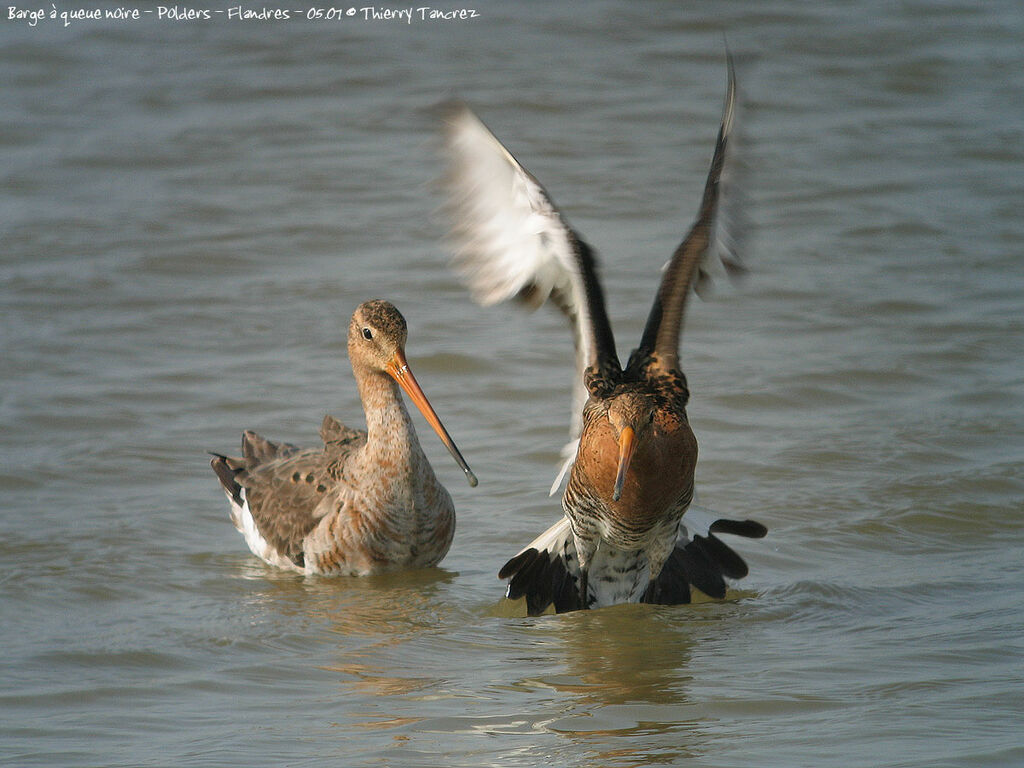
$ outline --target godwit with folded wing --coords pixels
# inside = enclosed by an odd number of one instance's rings
[[[367,431],[349,428],[327,415],[320,430],[325,447],[302,449],[290,444],[270,442],[250,430],[243,433],[241,459],[215,454],[211,464],[230,500],[232,520],[254,554],[273,565],[307,574],[366,575],[383,571],[436,565],[449,550],[456,523],[452,499],[435,475],[421,447],[398,387],[415,403],[465,473],[471,487],[478,482],[415,380],[406,360],[407,321],[391,303],[378,300],[362,303],[353,314],[348,331],[348,352],[366,416]]]
[[[767,532],[759,522],[717,519],[692,508],[697,444],[687,419],[688,387],[678,359],[679,338],[689,293],[704,273],[702,265],[709,256],[718,212],[720,181],[733,122],[736,96],[734,70],[730,59],[727,95],[721,124],[697,219],[667,265],[639,344],[623,370],[619,362],[592,249],[567,222],[544,189],[465,105],[452,105],[446,113],[446,143],[450,162],[448,185],[456,268],[479,302],[490,305],[513,297],[537,306],[550,299],[568,316],[575,335],[579,389],[574,411],[574,435],[566,461],[570,477],[562,500],[563,518],[505,564],[498,577],[509,580],[508,598],[526,597],[529,613],[541,613],[553,604],[557,612],[626,602],[689,603],[691,584],[714,598],[726,595],[725,578],[742,578],[749,571],[744,561],[717,537],[718,532],[758,538]],[[740,268],[732,252],[718,252],[726,268]]]

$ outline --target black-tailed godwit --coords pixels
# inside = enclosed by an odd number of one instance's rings
[[[715,534],[724,533],[757,538],[767,533],[759,522],[716,519],[692,507],[697,444],[687,418],[688,386],[679,364],[678,347],[687,300],[709,257],[718,213],[720,181],[734,118],[736,91],[731,59],[724,112],[698,217],[666,267],[640,341],[624,369],[620,366],[592,249],[567,222],[544,189],[466,106],[457,103],[446,111],[446,141],[450,164],[447,182],[456,268],[480,303],[487,305],[513,298],[538,306],[549,299],[569,317],[575,335],[579,389],[574,411],[574,441],[566,458],[570,477],[562,500],[563,518],[504,565],[498,577],[509,580],[507,596],[526,598],[529,612],[562,611],[626,602],[689,603],[691,584],[712,597],[724,597],[727,578],[744,578],[748,566]],[[740,268],[732,252],[718,252],[726,268]]]
[[[406,360],[407,321],[391,303],[378,300],[362,303],[353,314],[348,331],[348,352],[365,413],[367,430],[347,428],[328,414],[320,430],[324,447],[303,449],[286,443],[273,443],[250,431],[243,433],[241,459],[215,454],[211,463],[230,501],[232,520],[253,553],[271,565],[308,574],[367,575],[383,571],[432,566],[440,562],[450,547],[456,523],[452,499],[435,475],[421,447],[398,387],[415,403],[465,473],[471,487],[478,482],[415,380]]]

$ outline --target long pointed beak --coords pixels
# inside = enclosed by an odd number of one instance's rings
[[[620,499],[626,476],[628,470],[637,445],[636,435],[633,429],[627,426],[621,432],[619,438],[619,451],[618,468],[614,486],[612,500],[617,501]]]
[[[474,487],[478,485],[478,480],[468,465],[432,407],[412,373],[403,353],[400,349],[387,364],[386,369],[416,406],[439,437],[465,474],[470,486]]]

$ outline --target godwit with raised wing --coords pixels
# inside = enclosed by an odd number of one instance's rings
[[[691,584],[714,598],[726,595],[725,578],[741,578],[749,572],[744,561],[715,535],[721,532],[756,538],[767,532],[759,522],[716,519],[692,508],[697,444],[685,414],[689,393],[678,359],[679,338],[689,292],[704,273],[702,265],[709,256],[718,212],[720,180],[735,113],[735,79],[731,59],[724,112],[697,220],[667,264],[639,345],[623,370],[618,359],[592,249],[567,222],[544,189],[465,105],[453,105],[446,114],[446,142],[450,163],[448,184],[456,267],[478,301],[485,305],[516,297],[537,307],[550,298],[569,318],[575,335],[578,373],[573,432],[578,437],[568,454],[569,480],[562,500],[563,518],[504,565],[498,577],[509,580],[508,598],[526,597],[529,612],[564,611],[626,602],[689,603]],[[739,268],[733,252],[717,252],[727,268]]]
[[[241,459],[215,454],[211,464],[230,500],[232,520],[254,554],[273,565],[307,574],[366,575],[384,571],[437,565],[449,550],[456,524],[450,493],[438,481],[419,443],[398,387],[415,403],[464,472],[472,487],[478,482],[415,380],[406,360],[407,321],[392,304],[377,299],[358,306],[348,328],[348,352],[365,413],[367,431],[349,428],[327,415],[320,430],[325,447],[304,449],[288,444],[271,442],[248,430],[243,434]]]

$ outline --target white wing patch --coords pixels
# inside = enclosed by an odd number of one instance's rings
[[[456,267],[469,286],[475,299],[482,304],[491,305],[517,296],[525,289],[532,287],[534,303],[538,307],[557,289],[571,296],[571,273],[574,269],[570,233],[542,188],[468,108],[460,107],[449,116],[447,138],[451,164],[450,187],[452,213],[457,214],[451,231],[456,245]]]
[[[446,140],[450,164],[448,187],[454,267],[478,304],[491,305],[519,297],[535,308],[552,299],[571,319],[577,354],[573,400],[572,440],[578,437],[582,426],[581,413],[587,395],[583,383],[583,370],[593,359],[592,325],[575,244],[577,238],[538,181],[527,171],[468,108],[459,104],[447,114]]]
[[[540,552],[547,551],[556,555],[561,554],[565,548],[567,542],[574,545],[569,519],[563,516],[560,520],[546,530],[520,551],[520,553],[532,547]]]

